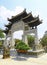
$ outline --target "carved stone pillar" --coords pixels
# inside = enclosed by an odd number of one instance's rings
[[[11,48],[14,48],[15,42],[13,38],[13,33],[11,31],[11,36],[10,40]]]
[[[8,36],[7,34],[3,45],[3,59],[11,57],[10,56],[10,50],[8,46],[9,44],[7,39],[8,37]]]
[[[6,34],[6,38],[5,38],[3,46],[6,47],[8,43],[7,39],[8,37]]]
[[[26,43],[27,44],[28,44],[27,35],[22,35],[22,41]]]
[[[38,36],[37,29],[37,25],[35,28],[35,33],[34,31],[35,37],[35,44],[33,46],[33,50],[38,50],[39,43],[38,42]]]
[[[35,27],[35,44],[38,44],[38,38],[37,27]]]
[[[26,31],[24,31],[22,37],[22,41],[26,43],[27,45],[28,43]]]

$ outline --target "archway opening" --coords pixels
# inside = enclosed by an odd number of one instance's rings
[[[16,30],[13,34],[13,38],[15,39],[19,39],[22,40],[23,31],[21,30],[17,31]]]

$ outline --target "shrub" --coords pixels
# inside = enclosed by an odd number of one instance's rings
[[[16,39],[15,40],[15,47],[17,44],[18,43],[22,40]]]
[[[21,40],[16,46],[15,48],[21,50],[27,50],[31,48],[23,42]]]

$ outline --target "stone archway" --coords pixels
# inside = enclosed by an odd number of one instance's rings
[[[33,33],[35,34],[35,42],[33,50],[33,52],[38,50],[38,48],[37,48],[39,43],[38,42],[38,37],[37,33],[38,35],[37,30],[37,26],[42,23],[42,20],[39,19],[39,16],[35,17],[33,17],[32,13],[27,13],[26,10],[26,8],[24,11],[19,14],[15,16],[11,16],[13,17],[10,19],[8,17],[8,21],[11,22],[7,25],[6,26],[7,28],[4,32],[6,33],[6,37],[11,37],[11,42],[10,43],[13,47],[14,42],[13,35],[14,32],[19,30],[23,30],[23,34],[22,38],[23,42],[26,42],[24,43],[28,44],[27,35]],[[41,52],[41,51],[40,50],[40,52]]]

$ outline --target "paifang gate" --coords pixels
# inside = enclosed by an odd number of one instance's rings
[[[7,41],[7,38],[10,37],[11,37],[10,42],[11,46],[13,47],[15,43],[13,38],[13,34],[14,32],[19,30],[23,30],[23,34],[22,37],[23,43],[24,41],[27,45],[28,44],[27,35],[33,33],[34,33],[35,37],[34,35],[35,39],[35,46],[38,45],[39,44],[38,41],[37,28],[37,26],[41,24],[42,22],[43,21],[39,19],[39,16],[35,17],[33,17],[32,13],[28,13],[27,14],[26,9],[24,9],[23,12],[22,12],[15,16],[10,17],[12,18],[7,18],[8,22],[9,21],[8,25],[5,25],[6,29],[4,31],[5,35],[6,33],[6,37],[5,41]],[[7,43],[6,42],[6,44],[7,44]],[[36,48],[37,47],[35,47],[35,48]]]

